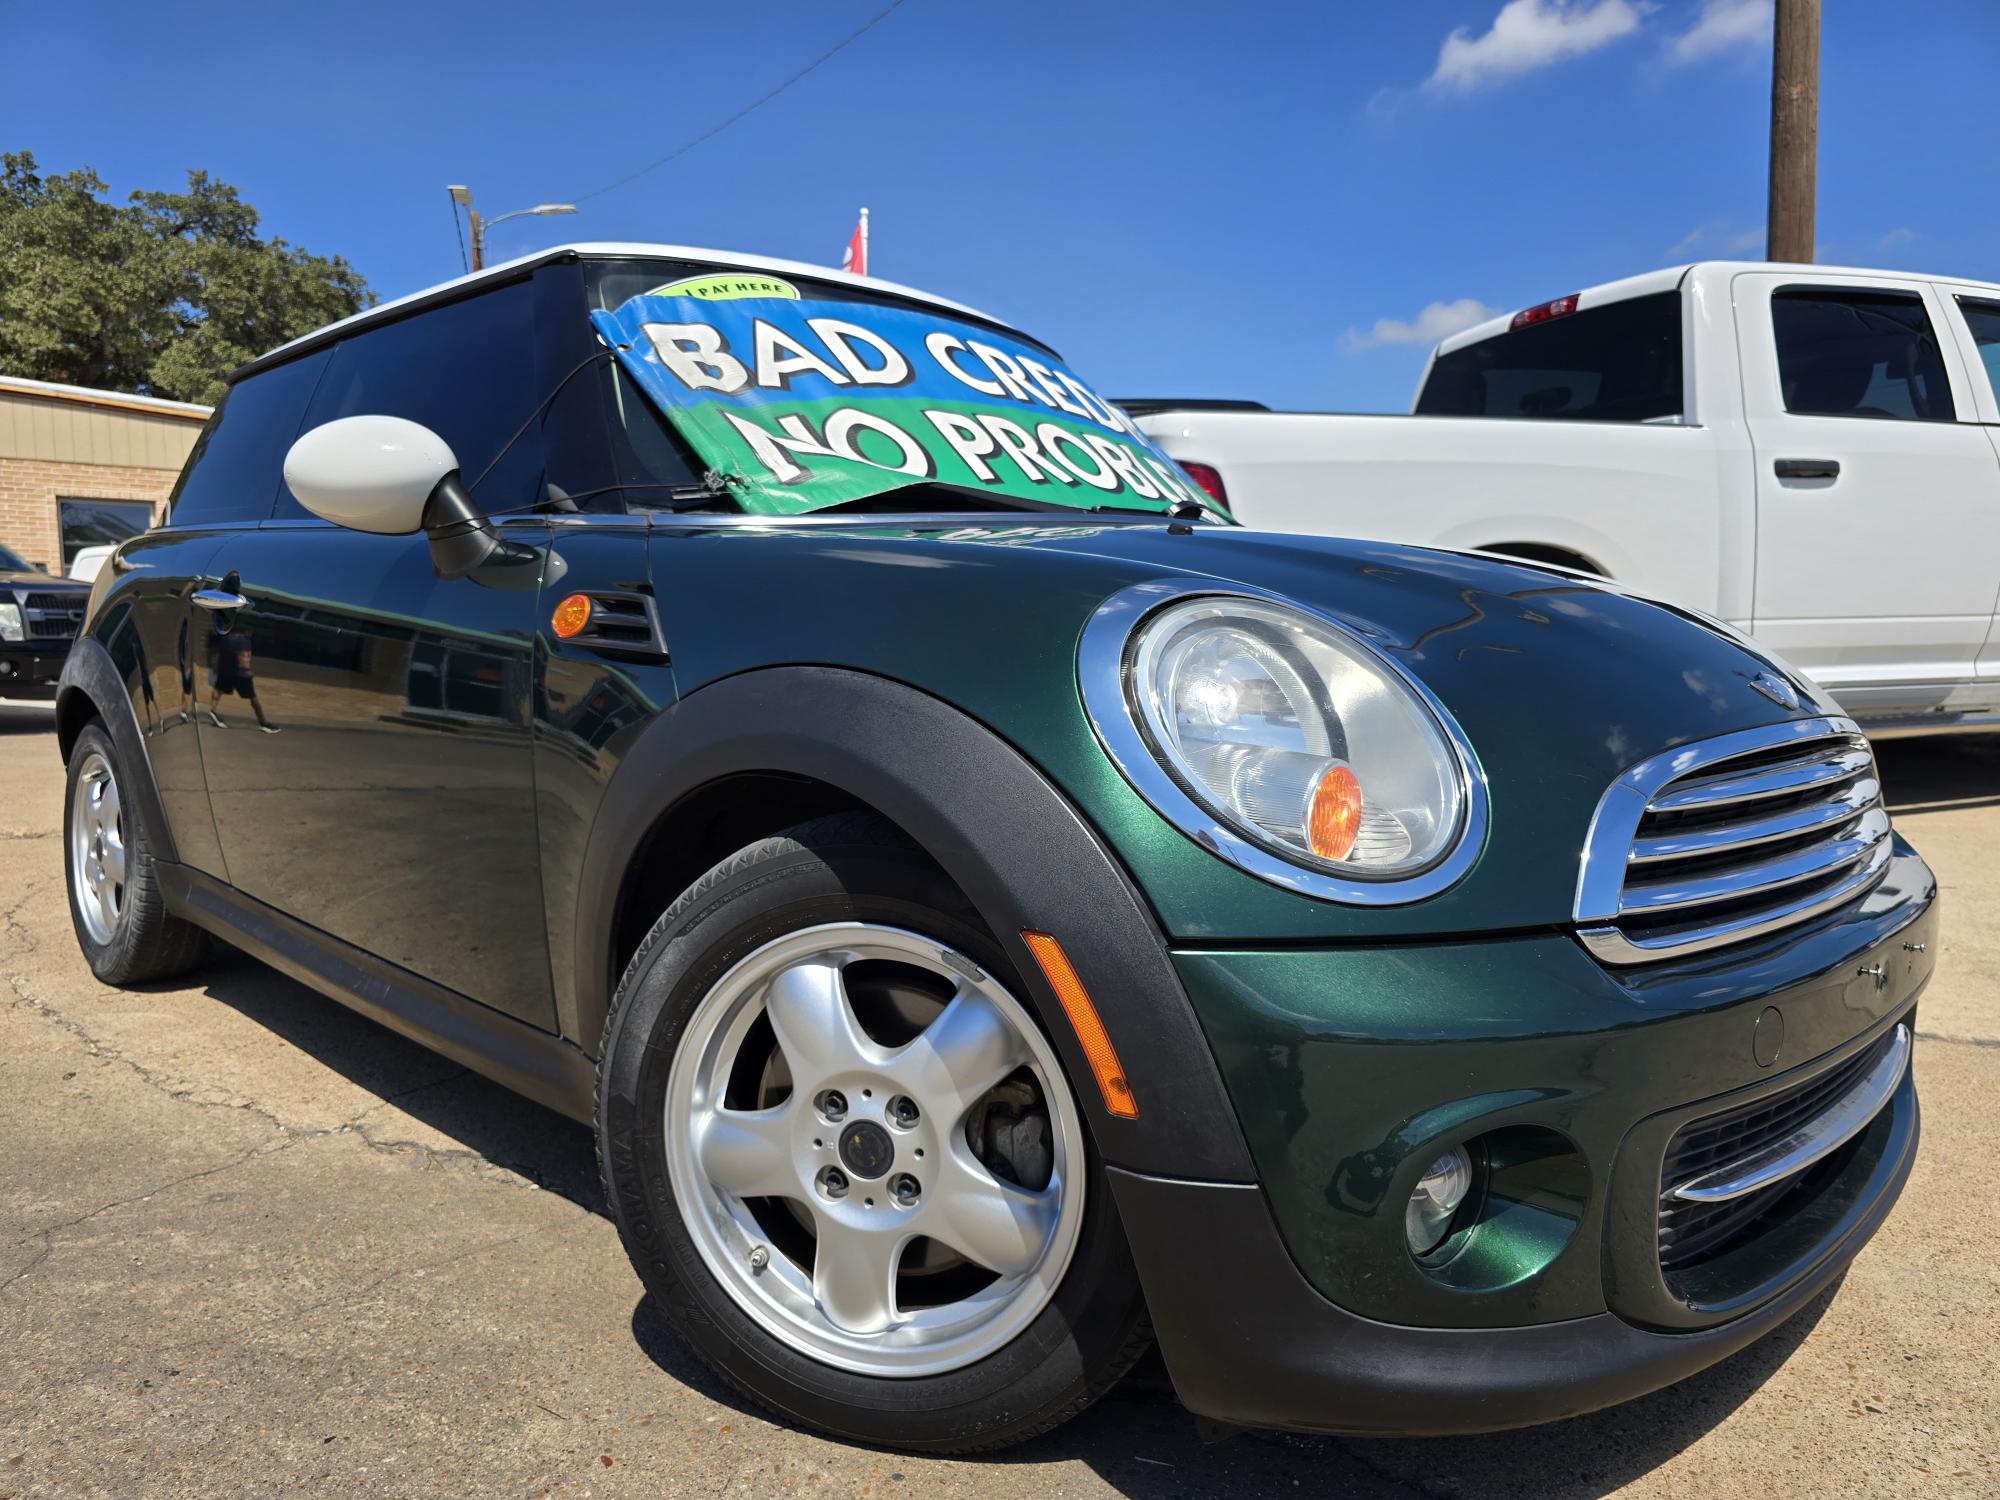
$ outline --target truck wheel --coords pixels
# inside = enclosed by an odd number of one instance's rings
[[[123,986],[169,978],[193,968],[206,954],[208,939],[204,931],[169,914],[154,868],[147,831],[136,804],[122,794],[121,759],[107,731],[97,722],[81,730],[69,758],[64,818],[68,899],[77,940],[94,975],[108,984]]]
[[[1116,1381],[1150,1342],[1135,1269],[1067,1078],[998,950],[963,897],[899,831],[870,815],[818,819],[741,850],[700,878],[656,923],[629,964],[613,1003],[598,1078],[598,1138],[605,1188],[627,1250],[654,1300],[684,1340],[733,1386],[774,1413],[850,1440],[923,1452],[974,1452],[1018,1443],[1079,1413]]]

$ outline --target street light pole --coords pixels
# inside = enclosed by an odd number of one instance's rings
[[[1816,162],[1820,0],[1776,0],[1775,11],[1767,232],[1767,260],[1811,263],[1815,253]]]
[[[578,209],[573,204],[545,203],[485,219],[473,208],[470,190],[466,185],[448,185],[448,191],[455,205],[464,209],[468,220],[471,245],[471,268],[475,273],[485,267],[485,233],[494,225],[508,219],[524,216],[547,216],[576,213]]]

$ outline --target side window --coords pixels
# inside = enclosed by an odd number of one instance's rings
[[[1938,421],[1955,420],[1955,411],[1938,342],[1920,296],[1915,293],[1793,287],[1773,292],[1771,305],[1783,398],[1788,411],[1800,414]]]
[[[393,415],[423,424],[441,436],[451,448],[475,499],[489,512],[527,506],[539,500],[544,461],[540,422],[533,423],[503,455],[501,450],[529,418],[539,398],[535,350],[532,282],[524,280],[342,339],[306,411],[303,431],[343,417],[367,414]],[[280,519],[302,518],[308,514],[286,490],[280,496],[276,512]]]
[[[330,356],[326,350],[257,373],[231,386],[195,444],[169,503],[170,521],[182,526],[269,519],[280,484],[283,457],[300,430],[302,415]]]
[[[1990,384],[1996,396],[2000,396],[2000,302],[1984,301],[1959,296],[1957,303],[1973,337]]]

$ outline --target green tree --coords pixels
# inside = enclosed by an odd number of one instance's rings
[[[43,177],[31,153],[0,153],[0,373],[199,402],[219,400],[226,371],[259,353],[374,303],[366,283],[343,257],[322,257],[257,233],[258,216],[233,187],[190,170],[186,192],[135,192],[126,207],[105,201],[106,185],[90,168]]]

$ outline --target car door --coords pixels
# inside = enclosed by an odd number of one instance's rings
[[[1939,284],[1938,290],[1946,309],[1947,321],[1961,351],[1973,391],[1977,417],[1996,455],[1996,492],[2000,492],[2000,290],[1974,285]],[[2000,582],[1995,583],[1995,616],[1974,668],[1980,708],[2000,703]]]
[[[232,536],[208,565],[208,587],[198,593],[197,721],[211,807],[230,881],[243,893],[424,978],[546,1028],[554,1024],[539,874],[531,745],[534,613],[548,526],[532,517],[508,523],[503,554],[465,577],[439,577],[425,535],[383,536],[345,530],[311,516],[281,487],[272,520]],[[400,321],[363,330],[340,342],[306,409],[302,432],[342,417],[376,412],[424,423],[451,445],[476,499],[490,511],[531,505],[542,483],[539,432],[505,446],[536,405],[531,283],[521,281]]]
[[[1757,549],[1753,610],[1756,635],[1819,680],[1851,711],[1881,713],[1935,707],[1968,679],[1989,630],[2000,576],[2000,508],[1992,446],[1976,421],[1967,375],[1957,349],[1943,334],[1942,306],[1934,290],[1918,281],[1828,273],[1755,272],[1733,278],[1746,411],[1756,467]]]

